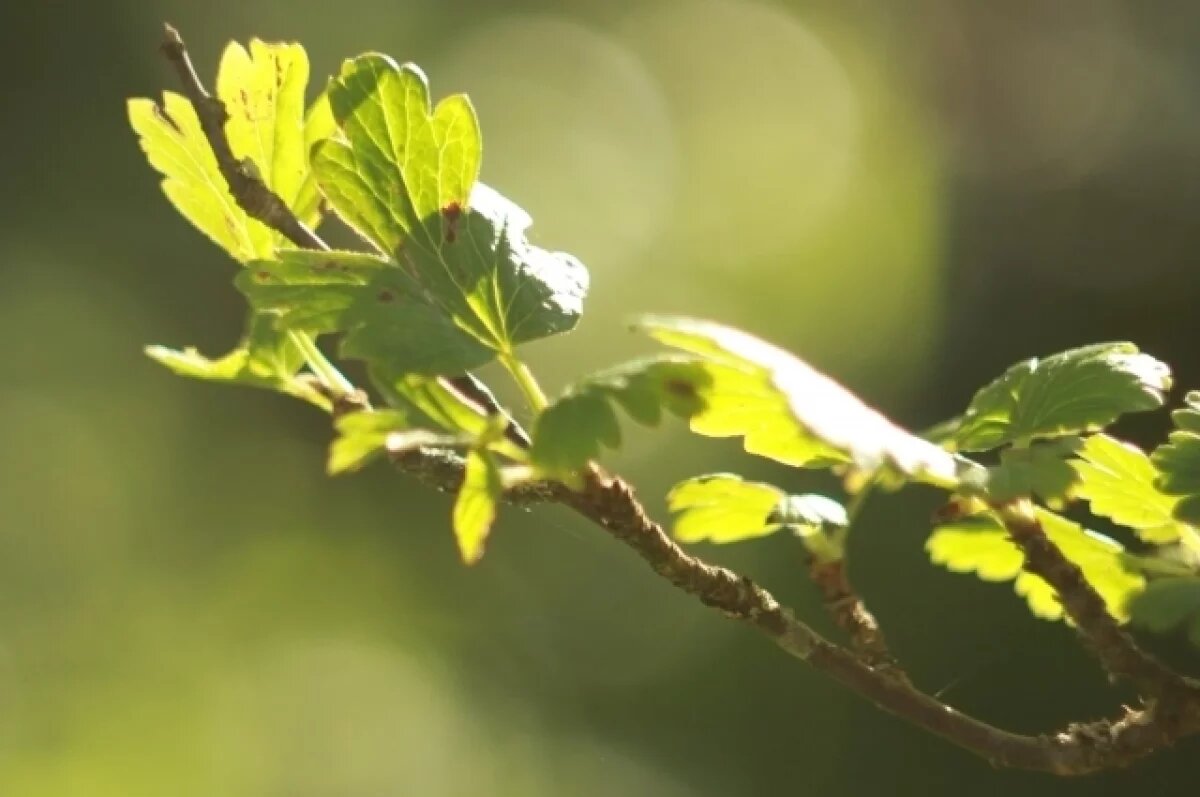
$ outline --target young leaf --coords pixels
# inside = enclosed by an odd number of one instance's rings
[[[999,465],[988,469],[986,493],[990,500],[1002,502],[1021,497],[1036,496],[1048,504],[1057,505],[1069,499],[1080,479],[1068,458],[1082,445],[1078,437],[1069,437],[1022,448],[1007,448],[1001,451]]]
[[[982,451],[1013,443],[1024,443],[1038,437],[1054,437],[1099,430],[1125,413],[1149,410],[1161,407],[1171,383],[1169,367],[1149,355],[1141,354],[1132,343],[1108,343],[1070,350],[1040,360],[1032,359],[1014,365],[1003,375],[976,394],[951,438],[960,451]]]
[[[496,506],[504,490],[502,475],[494,457],[485,451],[473,450],[467,455],[464,479],[453,509],[453,527],[460,554],[465,564],[474,564],[482,557],[486,540],[496,515]]]
[[[715,436],[744,435],[748,451],[794,465],[821,464],[849,459],[860,470],[873,471],[889,466],[906,475],[950,487],[958,482],[956,460],[950,453],[897,427],[836,382],[784,351],[738,330],[708,322],[682,318],[649,317],[638,326],[663,343],[697,354],[720,367],[720,375],[705,394],[705,409],[691,421],[694,432]]]
[[[223,54],[218,71],[216,97],[223,102],[229,115],[225,130],[234,156],[247,160],[267,184],[288,205],[294,208],[308,168],[304,137],[304,95],[309,69],[306,53],[299,44],[269,44],[252,39],[249,51],[232,42]],[[130,122],[151,165],[164,176],[162,188],[179,212],[239,262],[270,256],[272,248],[283,240],[260,222],[248,217],[232,198],[189,100],[167,91],[161,104],[149,99],[132,99],[127,103]],[[305,214],[311,221],[316,206]]]
[[[341,417],[336,421],[337,436],[331,445],[326,471],[332,475],[358,470],[370,461],[387,450],[387,440],[390,434],[409,429],[409,420],[404,413],[396,410],[352,412]]]
[[[400,265],[429,304],[481,346],[496,352],[510,352],[516,344],[567,331],[577,324],[588,282],[587,271],[574,257],[530,246],[524,235],[532,220],[523,210],[476,180],[482,151],[474,110],[464,95],[449,97],[432,109],[426,77],[412,64],[400,66],[386,56],[371,54],[347,61],[328,89],[330,107],[345,139],[328,139],[314,147],[313,164],[321,189],[339,216]],[[369,353],[388,348],[376,340],[363,346]]]
[[[1133,624],[1157,633],[1165,633],[1177,628],[1181,630],[1195,647],[1200,648],[1200,577],[1176,577],[1159,579],[1150,583],[1144,592],[1132,599],[1130,609]]]
[[[420,284],[393,261],[362,253],[279,250],[275,260],[255,261],[234,280],[256,310],[274,313],[277,326],[313,333],[347,332],[340,345],[343,356],[363,359],[387,373],[457,374],[488,362],[495,354],[458,326],[430,300]]]
[[[216,360],[205,357],[194,348],[175,350],[160,346],[146,347],[146,354],[178,375],[202,380],[249,386],[283,392],[305,400],[325,410],[329,409],[329,400],[306,382],[295,377],[304,362],[304,358],[287,333],[276,329],[271,320],[259,314],[251,316],[247,332],[238,347]]]
[[[973,572],[984,581],[1006,581],[1015,579],[1015,591],[1026,599],[1034,615],[1047,620],[1063,619],[1063,609],[1053,588],[1039,577],[1022,570],[1023,554],[1011,540],[1002,524],[990,515],[978,515],[940,526],[934,530],[926,545],[932,561],[954,572]],[[1145,588],[1145,578],[1125,555],[1122,547],[1111,539],[1087,530],[1052,512],[1038,509],[1038,520],[1048,538],[1058,546],[1064,556],[1080,568],[1084,576],[1104,600],[1110,613],[1121,622],[1128,619],[1128,601]]]
[[[691,417],[702,407],[700,394],[711,381],[711,374],[707,364],[693,358],[675,357],[659,357],[643,359],[597,373],[571,386],[562,397],[537,416],[533,430],[532,461],[545,473],[561,475],[577,470],[590,460],[598,457],[602,447],[617,448],[621,441],[620,429],[613,403],[619,404],[635,421],[653,427],[660,422],[663,409],[681,418]]]
[[[1180,499],[1165,494],[1155,486],[1159,474],[1148,456],[1137,447],[1099,433],[1086,439],[1073,465],[1080,478],[1077,495],[1090,502],[1092,513],[1134,530],[1143,541],[1159,545],[1178,541],[1185,526],[1174,519],[1173,514]]]
[[[1200,391],[1191,391],[1185,398],[1186,407],[1172,412],[1172,417],[1177,429],[1171,432],[1166,443],[1158,447],[1151,455],[1151,461],[1161,474],[1156,486],[1167,495],[1178,497],[1173,513],[1175,518],[1191,525],[1200,525]]]
[[[790,529],[801,537],[845,527],[848,522],[845,509],[835,501],[816,494],[789,495],[769,484],[745,481],[735,474],[718,473],[693,478],[678,483],[667,496],[669,510],[677,514],[674,526],[674,536],[682,542],[731,543],[768,535],[782,529]]]
[[[677,515],[673,527],[674,536],[683,543],[702,542],[725,543],[751,539],[771,534],[780,527],[779,522],[771,523],[768,519],[774,509],[787,496],[783,491],[769,484],[745,481],[735,474],[713,474],[685,480],[675,485],[667,496],[668,508]]]

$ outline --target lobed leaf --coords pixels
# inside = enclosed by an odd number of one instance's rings
[[[335,423],[337,435],[331,446],[326,471],[333,475],[359,470],[371,460],[386,452],[388,436],[410,428],[410,421],[405,413],[393,409],[389,410],[353,412],[338,418]]]
[[[709,322],[683,318],[653,317],[645,319],[638,326],[662,343],[699,355],[711,364],[713,379],[703,395],[703,410],[691,419],[694,432],[711,436],[742,436],[747,450],[794,466],[821,465],[848,461],[865,472],[893,468],[903,475],[950,487],[958,482],[958,465],[952,454],[899,428],[834,381],[783,350],[740,331]]]
[[[1157,633],[1165,633],[1178,629],[1184,633],[1194,647],[1200,648],[1200,577],[1176,577],[1154,580],[1143,592],[1132,599],[1130,609],[1133,624]]]
[[[1050,620],[1063,619],[1063,609],[1053,588],[1038,576],[1023,571],[1023,555],[1000,522],[988,513],[937,526],[925,546],[933,562],[959,573],[973,572],[984,581],[1014,581],[1015,591],[1025,598],[1035,616]],[[1103,599],[1110,613],[1122,622],[1128,619],[1128,602],[1145,588],[1146,580],[1118,543],[1046,510],[1038,509],[1038,520],[1047,536],[1061,551],[1064,557],[1078,566],[1087,580]]]
[[[192,347],[179,350],[158,346],[146,347],[146,354],[178,375],[201,380],[241,385],[283,392],[305,400],[325,410],[329,409],[329,400],[303,380],[295,377],[304,363],[304,357],[286,332],[277,329],[269,318],[256,314],[251,317],[246,334],[236,348],[220,358],[209,359]]]
[[[745,481],[735,474],[713,474],[691,478],[679,483],[667,494],[668,509],[676,514],[673,531],[676,538],[683,542],[701,542],[728,543],[765,536],[779,529],[781,525],[769,521],[772,511],[787,496],[783,491],[769,484]]]
[[[1176,427],[1168,436],[1168,442],[1155,449],[1151,456],[1151,461],[1160,474],[1155,484],[1162,492],[1177,499],[1173,512],[1173,517],[1190,525],[1200,525],[1200,391],[1190,391],[1185,398],[1185,407],[1171,413]]]
[[[1103,434],[1098,434],[1087,438],[1072,465],[1081,478],[1076,494],[1090,503],[1091,511],[1120,525],[1133,529],[1143,541],[1158,545],[1177,542],[1186,527],[1173,517],[1180,499],[1163,493],[1155,484],[1160,474],[1150,459],[1141,449]]]
[[[312,223],[317,219],[317,197],[311,192],[301,196],[308,168],[305,134],[304,94],[309,72],[307,55],[299,44],[270,44],[254,39],[248,49],[231,42],[220,59],[215,96],[222,101],[229,116],[225,130],[233,154],[251,167],[300,217]],[[245,214],[231,196],[191,103],[182,95],[166,92],[161,103],[148,99],[133,99],[128,102],[128,116],[149,162],[163,176],[162,189],[180,213],[239,262],[270,256],[275,245],[283,243],[281,236]],[[324,133],[314,121],[313,135]]]
[[[1032,359],[1014,365],[1003,375],[976,394],[952,435],[952,441],[960,451],[982,451],[1013,443],[1023,444],[1035,438],[1064,436],[1102,429],[1125,413],[1149,410],[1162,406],[1165,392],[1171,384],[1169,367],[1150,356],[1142,353],[1131,343],[1107,343],[1070,350],[1040,360]]]
[[[577,323],[588,284],[587,270],[573,257],[529,245],[525,234],[532,221],[523,210],[476,180],[482,147],[474,111],[465,96],[451,96],[432,108],[425,74],[411,64],[400,66],[386,56],[371,54],[347,61],[328,89],[330,108],[344,138],[321,141],[313,152],[314,170],[323,193],[340,216],[401,268],[430,311],[444,315],[470,342],[475,351],[470,365],[461,366],[463,351],[440,372],[449,372],[485,363],[494,352],[509,353],[516,344],[570,330]],[[360,335],[362,356],[368,360],[390,347],[385,329],[377,336],[371,330]]]
[[[635,421],[653,427],[660,422],[664,410],[682,418],[692,417],[702,405],[700,396],[712,378],[712,371],[705,363],[693,358],[664,356],[639,360],[594,374],[570,387],[563,396],[537,416],[533,429],[531,459],[544,473],[562,475],[577,470],[599,456],[603,447],[616,448],[621,444],[621,435],[614,404],[621,406]]]
[[[1028,447],[1005,448],[1000,453],[998,465],[987,470],[986,494],[991,501],[1006,502],[1016,498],[1037,496],[1045,503],[1055,505],[1064,503],[1072,497],[1081,478],[1070,462],[1071,455],[1083,445],[1078,437],[1068,437],[1058,440],[1034,444]]]
[[[502,474],[493,456],[486,451],[472,450],[467,455],[464,479],[453,508],[453,527],[456,540],[463,562],[469,565],[478,561],[483,556],[485,543],[496,515],[496,506],[504,491]]]

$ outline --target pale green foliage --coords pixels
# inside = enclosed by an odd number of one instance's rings
[[[1035,438],[1060,436],[1099,430],[1125,413],[1149,410],[1163,406],[1164,393],[1171,385],[1170,372],[1167,366],[1128,343],[1108,343],[1074,349],[1042,359],[1030,359],[1012,366],[1006,373],[976,394],[951,437],[960,451],[982,451],[1013,443],[1025,443]]]
[[[304,118],[304,96],[310,66],[305,51],[299,44],[268,44],[252,39],[249,51],[232,42],[223,53],[218,70],[216,97],[224,103],[230,116],[225,130],[234,156],[248,161],[264,182],[301,216],[315,222],[316,196],[309,191],[301,207],[297,202],[308,173]],[[179,212],[239,262],[269,256],[282,238],[259,222],[248,217],[231,196],[191,104],[179,94],[165,92],[162,104],[149,99],[133,99],[128,102],[129,119],[151,164],[164,176],[162,188]]]
[[[1163,544],[1177,541],[1186,527],[1172,517],[1179,499],[1164,494],[1155,484],[1159,474],[1148,456],[1137,447],[1098,433],[1088,438],[1078,453],[1078,458],[1073,464],[1081,479],[1076,494],[1089,502],[1093,513],[1136,531],[1139,537],[1148,543]]]
[[[1171,416],[1177,428],[1170,433],[1167,443],[1157,448],[1152,455],[1152,462],[1161,474],[1157,486],[1165,493],[1179,498],[1173,513],[1176,518],[1190,524],[1200,525],[1200,391],[1192,391],[1186,395],[1186,408],[1174,411]]]
[[[466,460],[464,481],[459,491],[453,510],[453,529],[461,556],[465,564],[473,564],[482,557],[485,543],[496,515],[496,505],[504,490],[502,475],[494,457],[485,451],[472,449]]]
[[[692,478],[677,484],[667,495],[668,508],[676,515],[673,529],[675,537],[683,542],[707,541],[717,543],[735,542],[767,535],[777,530],[780,525],[771,523],[768,519],[774,509],[785,497],[785,492],[771,485],[758,482],[748,482],[733,474],[712,474]]]
[[[337,436],[331,445],[326,470],[332,475],[358,470],[372,459],[386,451],[388,436],[409,428],[409,420],[405,413],[396,410],[350,413],[338,419],[335,425]]]
[[[1078,437],[1068,437],[1058,440],[1035,443],[1027,447],[1009,447],[1000,451],[999,465],[989,468],[985,491],[992,501],[1006,501],[1021,497],[1036,496],[1049,504],[1061,504],[1071,497],[1080,478],[1068,458],[1082,445]]]
[[[989,513],[938,526],[925,544],[933,562],[955,572],[972,572],[985,581],[1015,581],[1016,592],[1025,598],[1034,614],[1044,619],[1053,620],[1063,619],[1063,609],[1053,589],[1039,577],[1022,570],[1023,555],[1000,522]],[[1128,601],[1145,588],[1145,579],[1117,542],[1088,530],[1047,510],[1038,510],[1037,518],[1049,540],[1057,546],[1066,558],[1077,565],[1105,602],[1112,615],[1122,621],[1128,619]]]

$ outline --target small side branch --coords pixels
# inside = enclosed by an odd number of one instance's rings
[[[809,566],[809,574],[821,594],[826,610],[849,639],[853,648],[864,662],[875,668],[892,673],[897,678],[907,680],[907,676],[892,653],[878,622],[849,581],[845,559],[824,562],[813,559]]]
[[[1127,712],[1115,719],[1073,724],[1056,734],[1032,736],[1011,733],[964,714],[914,687],[901,673],[870,663],[869,657],[836,645],[796,618],[766,590],[748,578],[706,562],[684,551],[649,517],[626,482],[593,466],[584,475],[581,489],[576,492],[556,482],[535,482],[516,486],[505,498],[519,504],[550,502],[566,505],[635,551],[658,575],[727,617],[749,625],[773,640],[779,647],[892,714],[989,761],[994,765],[1066,775],[1080,775],[1128,765],[1190,735],[1200,733],[1200,697],[1190,691],[1176,700],[1152,701],[1145,710]],[[461,483],[464,462],[454,452],[427,449],[407,452],[393,459],[400,468],[439,490],[454,491]]]
[[[1104,601],[1075,564],[1065,557],[1059,549],[1047,536],[1028,502],[1018,502],[997,507],[999,514],[1012,539],[1025,555],[1025,569],[1041,577],[1055,589],[1067,614],[1075,624],[1082,640],[1113,677],[1130,680],[1142,695],[1176,697],[1186,694],[1193,700],[1200,699],[1200,686],[1172,670],[1141,649],[1109,613]]]

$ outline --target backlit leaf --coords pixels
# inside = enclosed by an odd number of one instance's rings
[[[574,471],[600,455],[602,447],[616,448],[621,444],[621,434],[614,404],[621,407],[635,420],[645,425],[655,426],[660,422],[663,410],[682,418],[692,417],[702,406],[699,395],[711,381],[711,370],[706,363],[688,357],[658,357],[636,361],[597,373],[573,385],[555,402],[537,417],[533,431],[532,460],[545,473],[560,475]]]
[[[1001,451],[999,464],[988,469],[986,493],[990,500],[1003,502],[1022,497],[1036,496],[1052,506],[1064,503],[1071,497],[1080,479],[1069,458],[1082,445],[1078,438],[1072,437],[1058,440],[1034,444],[1028,447],[1008,448]]]
[[[485,451],[473,450],[467,455],[464,479],[453,509],[453,529],[462,560],[468,565],[476,562],[483,556],[485,544],[496,515],[496,506],[504,491],[502,474],[493,456]]]
[[[1171,383],[1169,367],[1149,355],[1141,354],[1132,343],[1107,343],[1070,350],[1040,360],[1032,359],[1014,365],[1003,375],[976,394],[952,437],[959,450],[982,451],[1013,443],[1024,443],[1035,438],[1063,436],[1102,429],[1125,413],[1149,410],[1161,407]]]
[[[1039,577],[1022,570],[1023,555],[1000,522],[989,514],[975,516],[940,526],[934,530],[926,545],[932,561],[954,572],[972,572],[985,581],[1014,581],[1016,592],[1025,598],[1035,616],[1050,620],[1063,619],[1063,609],[1053,588]],[[1128,601],[1145,587],[1145,578],[1125,555],[1122,547],[1111,539],[1087,530],[1052,512],[1037,509],[1038,520],[1047,536],[1061,551],[1064,556],[1079,567],[1087,580],[1104,600],[1109,612],[1120,621],[1128,620]]]
[[[516,344],[566,331],[577,324],[588,282],[586,269],[574,258],[530,245],[524,236],[532,221],[524,211],[491,189],[476,182],[482,149],[474,111],[465,96],[453,95],[432,108],[426,78],[413,64],[400,66],[386,56],[371,54],[347,61],[328,89],[330,108],[344,136],[317,143],[312,159],[322,191],[339,215],[401,268],[431,310],[444,315],[483,352],[510,352]],[[391,346],[385,340],[361,344],[368,360]],[[477,354],[471,365],[447,367],[447,372],[481,364]]]
[[[770,523],[768,519],[774,509],[785,497],[785,493],[772,485],[756,482],[748,482],[733,474],[713,474],[692,478],[679,483],[668,493],[667,500],[670,511],[676,514],[673,530],[675,537],[683,542],[700,542],[729,543],[764,536],[777,530],[780,525]]]
[[[1168,436],[1168,442],[1158,447],[1151,455],[1151,461],[1160,473],[1157,486],[1163,492],[1178,499],[1173,512],[1175,518],[1191,525],[1200,525],[1200,391],[1191,391],[1185,398],[1185,408],[1174,411],[1171,416],[1177,428]]]
[[[1180,499],[1165,494],[1155,486],[1159,474],[1148,456],[1137,447],[1098,433],[1086,439],[1073,465],[1081,480],[1077,490],[1078,496],[1090,502],[1091,512],[1134,530],[1142,540],[1155,544],[1164,544],[1178,541],[1185,526],[1172,516]]]
[[[248,331],[239,345],[223,357],[211,360],[192,347],[176,350],[160,346],[146,347],[146,354],[178,375],[203,380],[261,388],[287,393],[310,402],[323,409],[329,410],[329,400],[307,382],[296,377],[305,360],[286,332],[278,330],[269,318],[256,314],[251,318]]]
[[[353,412],[345,415],[336,420],[337,436],[331,445],[326,471],[332,475],[358,470],[374,458],[386,452],[386,443],[388,436],[396,432],[409,429],[409,420],[404,413],[394,410]]]
[[[223,53],[218,72],[216,95],[224,104],[229,115],[225,130],[234,156],[248,161],[259,176],[287,204],[295,210],[308,169],[304,130],[304,95],[309,69],[307,55],[299,44],[269,44],[253,39],[248,50],[232,42]],[[284,242],[280,236],[244,213],[232,197],[189,101],[178,94],[166,92],[161,104],[149,99],[133,99],[127,104],[130,122],[151,165],[164,176],[163,190],[181,214],[240,262],[271,255],[273,247]],[[299,215],[311,221],[315,220],[316,207],[310,194]]]
[[[705,407],[692,421],[692,430],[709,436],[744,436],[748,451],[793,465],[821,465],[847,460],[866,472],[892,467],[902,474],[948,487],[958,483],[956,458],[944,450],[897,427],[836,382],[785,351],[738,330],[694,319],[653,317],[645,319],[638,326],[663,343],[699,355],[720,368],[704,395]]]

